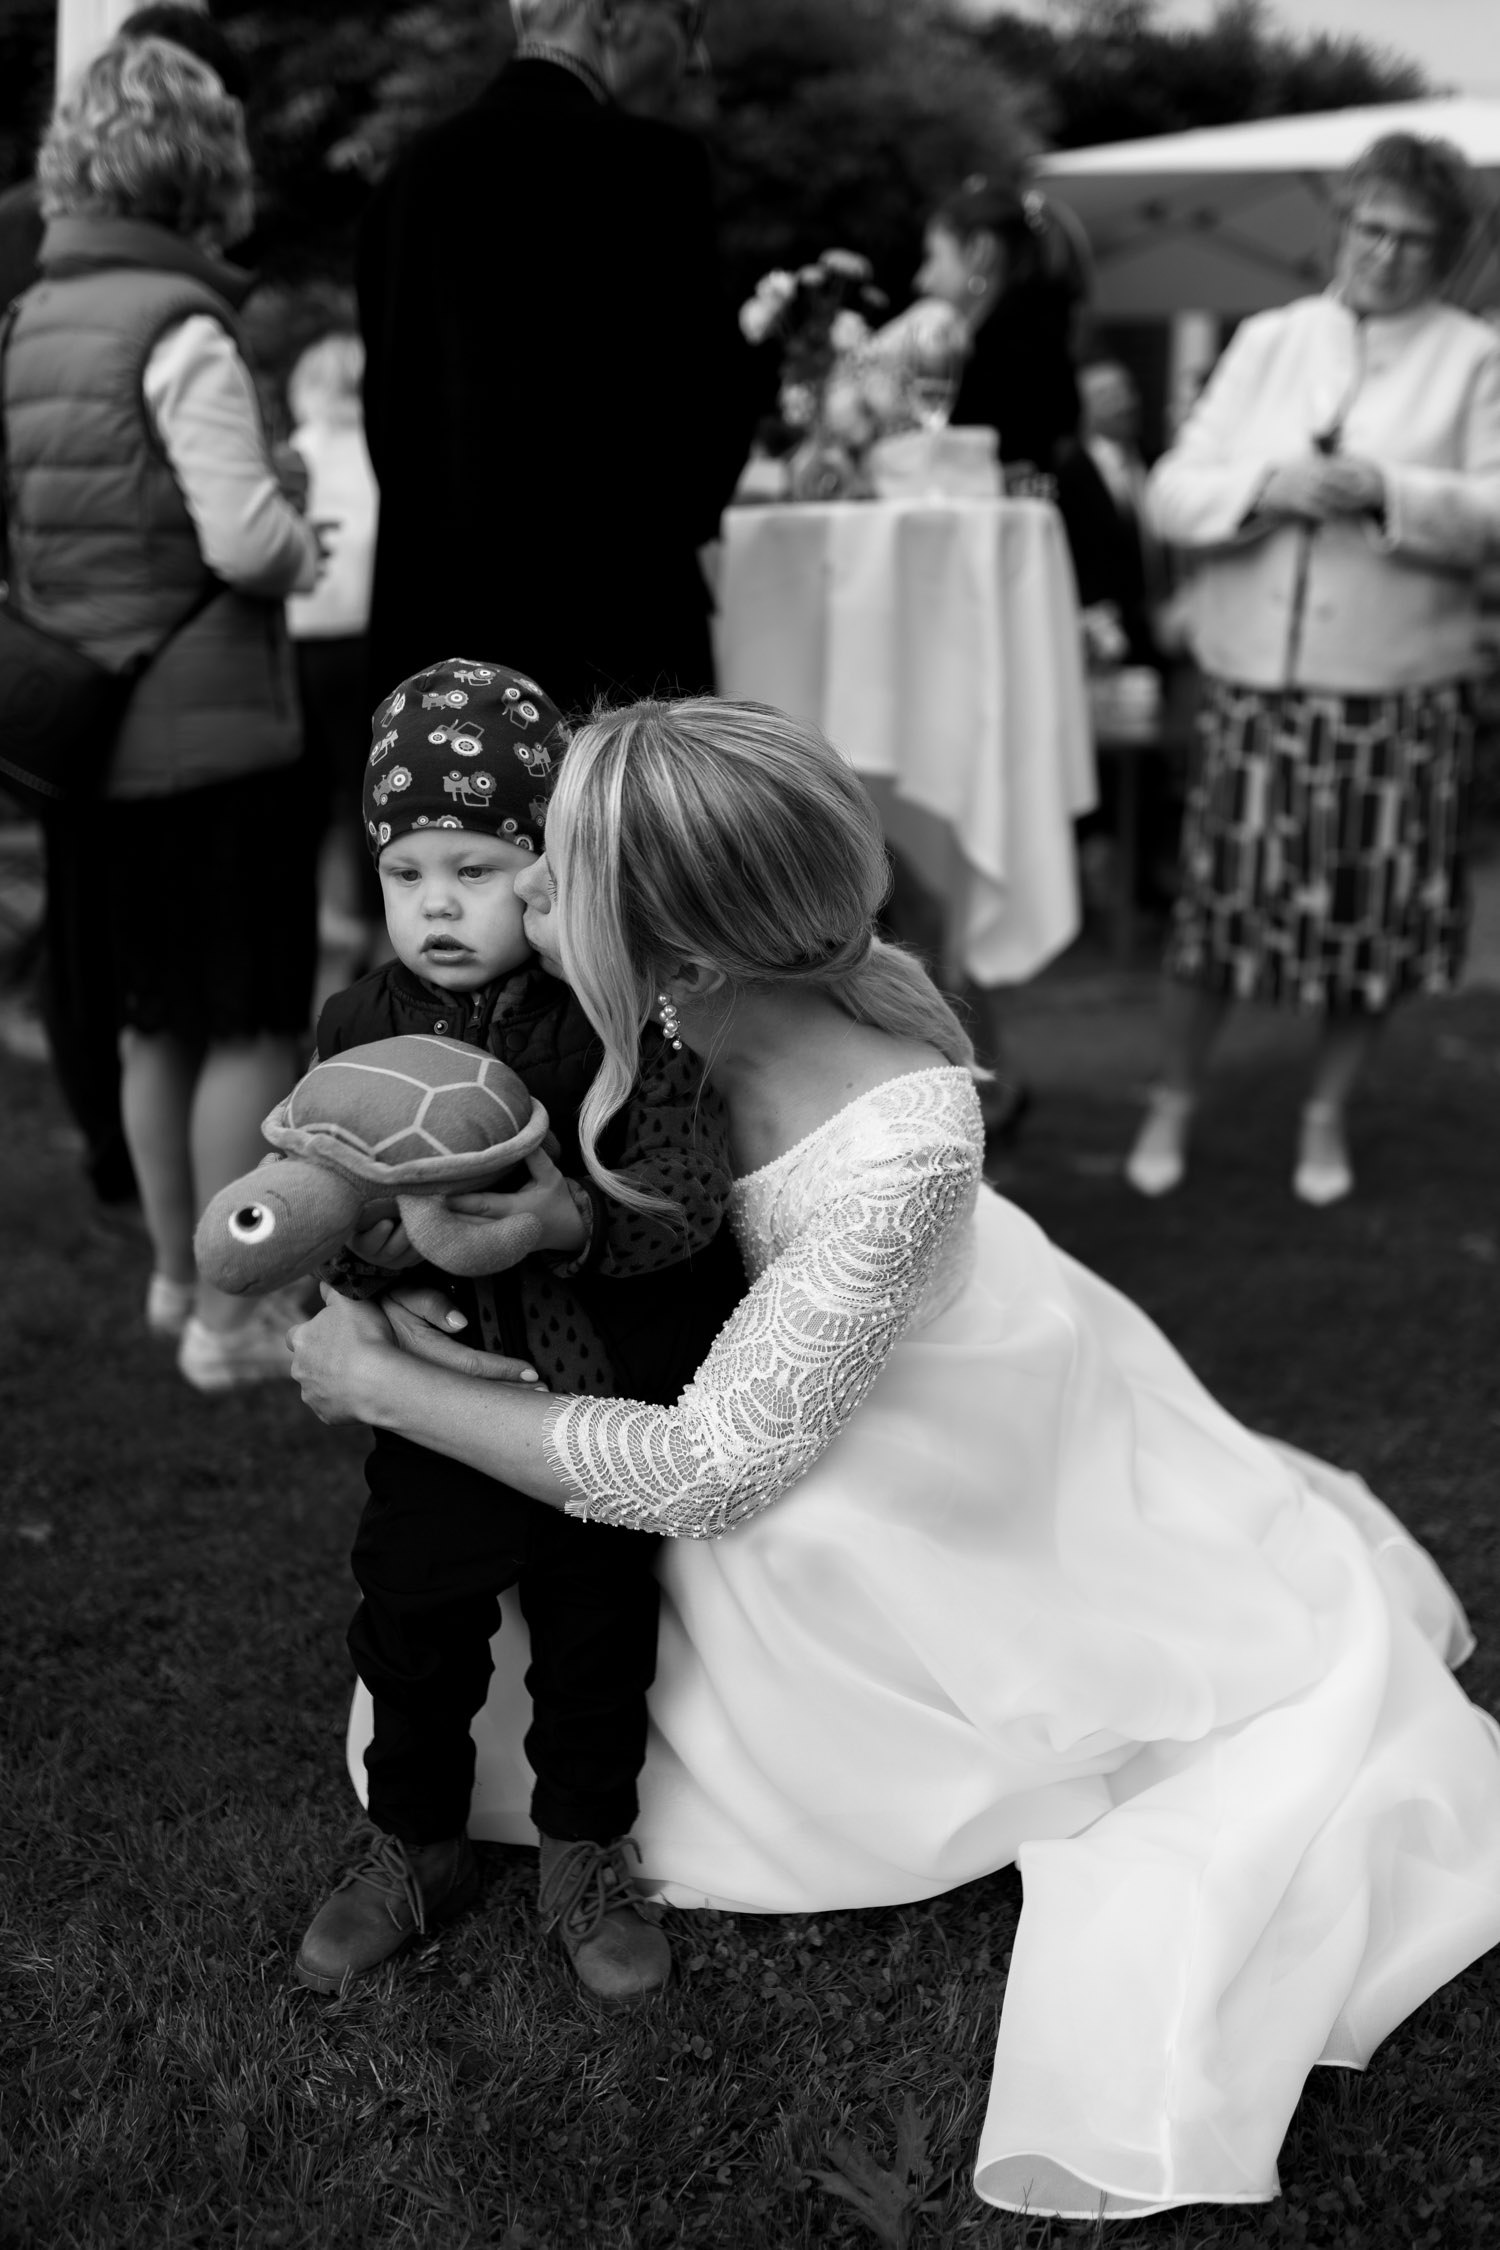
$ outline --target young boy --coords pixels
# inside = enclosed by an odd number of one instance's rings
[[[694,1059],[654,1036],[606,1157],[676,1203],[680,1226],[611,1203],[585,1178],[575,1119],[602,1052],[571,991],[542,970],[527,946],[513,878],[541,850],[547,795],[568,735],[558,712],[535,683],[501,666],[450,659],[403,682],[377,711],[362,801],[396,959],[328,1001],[317,1025],[319,1058],[386,1036],[424,1031],[469,1041],[506,1061],[546,1107],[560,1156],[518,1195],[544,1222],[543,1247],[512,1272],[467,1286],[441,1278],[484,1346],[530,1359],[550,1389],[670,1402],[678,1396],[746,1285],[736,1249],[721,1221],[730,1179],[723,1113]],[[515,1585],[531,1636],[529,1759],[537,1777],[531,1812],[541,1837],[540,1907],[588,1989],[613,2000],[645,1996],[665,1982],[671,1961],[664,1935],[638,1912],[626,1853],[646,1739],[646,1694],[654,1674],[657,1624],[656,1539],[570,1518],[391,1433],[377,1432],[365,1469],[369,1494],[351,1558],[363,1598],[348,1643],[374,1703],[374,1733],[366,1755],[374,1846],[326,1900],[303,1938],[295,1973],[314,1990],[335,1991],[474,1899],[479,1877],[465,1828],[475,1763],[469,1722],[486,1697],[500,1590]],[[387,1284],[406,1247],[387,1227],[362,1237],[333,1278],[360,1295]]]

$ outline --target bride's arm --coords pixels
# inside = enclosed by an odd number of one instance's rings
[[[774,1501],[810,1467],[852,1415],[898,1340],[955,1222],[971,1201],[979,1164],[972,1144],[942,1140],[873,1161],[814,1214],[804,1232],[755,1282],[675,1407],[609,1399],[541,1396],[516,1382],[474,1380],[499,1371],[475,1353],[473,1374],[449,1373],[400,1352],[379,1309],[335,1298],[320,1318],[294,1333],[293,1371],[308,1401],[327,1420],[353,1419],[391,1430],[573,1515],[676,1536],[715,1537]]]
[[[549,1459],[545,1433],[563,1403],[536,1384],[519,1379],[521,1363],[444,1341],[445,1366],[399,1347],[385,1311],[376,1302],[357,1302],[325,1289],[325,1310],[292,1333],[292,1372],[306,1402],[326,1423],[355,1422],[396,1432],[428,1450],[459,1460],[561,1510],[571,1495]]]
[[[563,1401],[542,1432],[546,1450],[569,1494],[567,1512],[598,1521],[678,1536],[715,1537],[775,1501],[811,1467],[855,1412],[907,1325],[940,1253],[971,1207],[979,1166],[973,1144],[941,1141],[873,1161],[828,1200],[783,1255],[763,1272],[718,1338],[702,1368],[672,1409],[581,1396]]]

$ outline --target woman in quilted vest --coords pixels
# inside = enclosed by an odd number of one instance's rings
[[[45,232],[39,282],[20,299],[3,366],[12,593],[24,616],[114,668],[140,671],[110,759],[103,802],[70,813],[51,870],[76,896],[104,892],[112,943],[96,966],[98,1007],[111,1011],[121,1039],[123,1117],[155,1260],[145,1313],[152,1330],[178,1339],[180,1369],[198,1389],[215,1391],[285,1373],[287,1308],[226,1297],[196,1280],[191,1245],[197,1212],[260,1155],[259,1120],[290,1087],[309,1010],[314,948],[312,837],[302,804],[301,730],[283,618],[283,598],[316,582],[320,542],[279,487],[234,318],[252,280],[218,255],[250,222],[250,168],[241,110],[212,70],[182,49],[151,39],[105,50],[59,103],[38,158]]]

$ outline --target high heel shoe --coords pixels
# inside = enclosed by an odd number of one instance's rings
[[[1177,1189],[1185,1175],[1188,1127],[1196,1104],[1194,1096],[1174,1089],[1160,1087],[1152,1092],[1145,1118],[1124,1164],[1127,1182],[1142,1195],[1155,1199]]]

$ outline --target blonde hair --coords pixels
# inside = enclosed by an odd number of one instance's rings
[[[294,423],[327,422],[356,427],[361,422],[361,387],[366,355],[361,338],[354,332],[333,331],[313,342],[300,354],[287,381],[288,404]]]
[[[581,1107],[580,1140],[586,1166],[601,1188],[622,1202],[654,1208],[656,1202],[599,1161],[598,1141],[637,1079],[641,1034],[660,984],[683,962],[720,970],[732,989],[781,985],[818,988],[857,1021],[934,1047],[949,1061],[973,1069],[973,1047],[955,1015],[914,956],[875,937],[872,923],[891,882],[882,834],[872,803],[852,771],[816,730],[763,705],[702,698],[670,704],[648,701],[597,714],[573,737],[548,809],[546,853],[558,886],[556,915],[563,970],[604,1044],[604,1061]]]
[[[227,242],[247,232],[252,214],[251,168],[241,107],[206,63],[165,39],[149,38],[108,46],[85,67],[58,102],[40,148],[37,165],[43,217],[112,216],[148,220],[189,238],[207,233]]]

